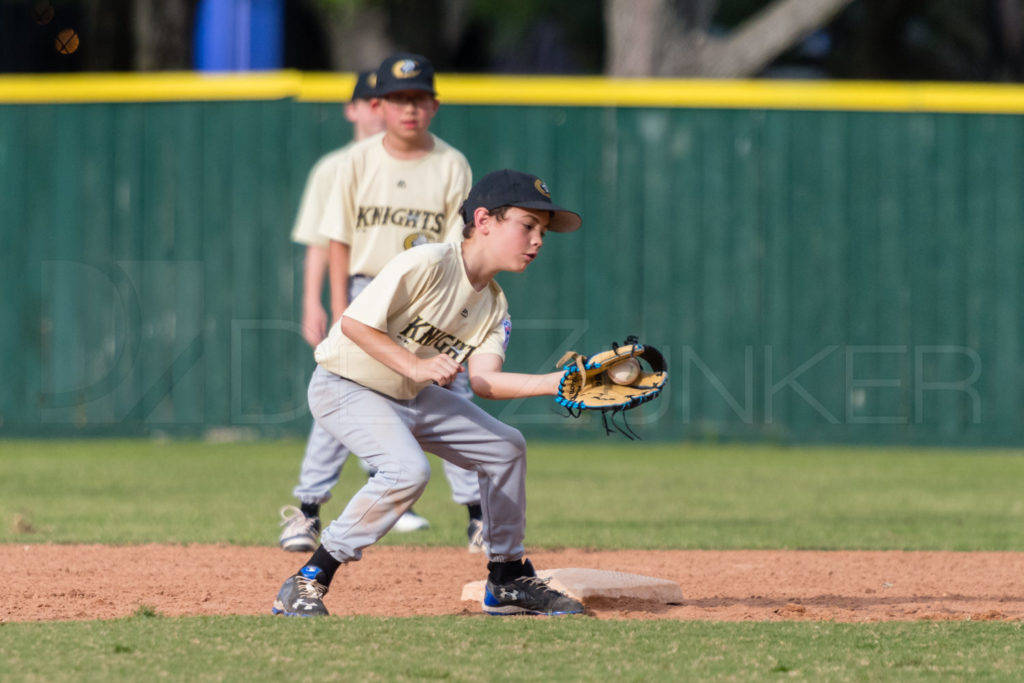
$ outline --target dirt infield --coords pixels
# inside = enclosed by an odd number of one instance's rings
[[[927,620],[1024,620],[1024,553],[995,552],[769,551],[601,551],[563,550],[534,552],[529,555],[538,568],[580,567],[643,574],[679,582],[684,596],[683,604],[623,603],[587,604],[588,613],[599,619],[651,619],[736,621],[825,620],[851,622]],[[267,614],[279,585],[307,557],[273,548],[145,545],[129,547],[13,544],[0,546],[0,621],[84,620],[125,617],[145,605],[164,615]],[[363,560],[340,569],[325,603],[332,614],[387,616],[480,614],[479,605],[459,601],[464,584],[485,577],[485,560],[462,549],[377,547],[367,550]]]

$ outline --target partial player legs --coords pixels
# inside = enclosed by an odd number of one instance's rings
[[[478,476],[475,470],[468,470],[458,466],[447,460],[443,460],[443,466],[444,474],[451,488],[452,500],[459,505],[467,505],[480,503],[481,496],[479,487]]]
[[[326,431],[314,420],[307,443],[304,457],[300,468],[299,483],[292,493],[300,502],[322,504],[330,500],[332,488],[338,483],[340,472],[349,455],[348,449]]]
[[[314,373],[309,390],[310,406],[315,418],[333,437],[349,445],[377,471],[350,501],[341,515],[325,529],[320,542],[338,561],[360,560],[362,549],[380,539],[421,495],[430,477],[430,466],[425,455],[409,430],[402,403],[388,399],[377,393],[318,368]]]
[[[524,553],[526,444],[521,432],[489,415],[480,407],[440,387],[427,386],[408,406],[415,414],[415,435],[424,450],[434,453],[455,465],[476,471],[480,488],[485,530],[485,541],[489,548],[489,558],[497,562],[520,559]]]
[[[430,476],[430,465],[425,456],[410,438],[414,450],[407,450],[396,456],[390,453],[371,456],[378,470],[351,499],[339,517],[328,526],[321,535],[321,542],[335,558],[344,561],[360,559],[362,549],[378,541],[392,528],[402,514],[419,498],[426,486]]]
[[[467,528],[467,547],[470,553],[480,553],[485,551],[486,547],[483,530],[481,495],[478,474],[475,470],[468,470],[458,466],[447,460],[442,459],[444,473],[451,488],[453,500],[458,504],[466,506],[470,516]]]

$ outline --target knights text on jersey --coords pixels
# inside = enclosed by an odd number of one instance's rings
[[[443,352],[462,364],[473,354],[495,354],[504,359],[509,324],[507,302],[501,288],[493,280],[479,292],[473,288],[465,272],[460,243],[421,245],[394,258],[350,305],[343,315],[388,334],[396,343],[421,358],[429,358]],[[412,399],[427,383],[417,383],[380,363],[344,335],[339,320],[315,352],[316,361],[327,370],[397,399]]]
[[[421,159],[399,160],[389,155],[384,148],[382,133],[353,145],[339,163],[318,231],[326,238],[348,244],[350,248],[349,273],[375,276],[390,258],[404,250],[421,244],[460,239],[462,226],[459,209],[471,186],[471,171],[463,154],[434,135],[434,149]]]

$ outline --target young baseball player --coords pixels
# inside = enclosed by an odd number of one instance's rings
[[[471,183],[471,173],[465,156],[429,132],[429,125],[438,109],[431,63],[419,55],[400,53],[386,59],[376,71],[369,106],[384,123],[384,131],[346,149],[334,165],[329,194],[322,204],[319,235],[330,240],[329,255],[333,320],[338,320],[349,303],[391,257],[415,244],[461,238],[458,208]],[[301,511],[289,506],[282,512],[285,527],[280,544],[287,549],[308,552],[314,549],[319,531],[319,506],[328,499],[349,451],[315,426],[295,493],[302,504]],[[468,507],[468,547],[471,552],[483,551],[482,515],[479,486],[475,473],[445,462],[444,468],[455,502]],[[395,525],[396,530],[408,531],[428,526],[427,521],[409,509]],[[471,393],[465,378],[452,388],[470,397]]]
[[[507,399],[556,394],[562,372],[537,375],[504,372],[502,368],[511,330],[506,299],[493,277],[500,272],[522,272],[537,257],[547,231],[568,232],[579,228],[580,216],[554,204],[544,183],[535,176],[506,169],[486,175],[472,189],[461,210],[465,241],[418,246],[396,256],[351,304],[314,353],[318,364],[309,387],[310,408],[318,424],[378,470],[323,533],[320,546],[298,573],[285,580],[271,611],[291,616],[327,615],[323,599],[340,564],[360,560],[364,548],[379,540],[422,493],[431,473],[424,450],[479,475],[488,558],[488,573],[483,610],[492,614],[570,614],[584,611],[581,604],[538,579],[529,561],[524,561],[526,444],[521,433],[446,387],[461,373],[467,359],[473,392],[486,399]]]
[[[306,247],[304,263],[302,328],[304,339],[314,348],[325,338],[328,326],[328,314],[322,304],[322,293],[328,270],[328,239],[319,232],[325,205],[341,159],[354,144],[384,130],[384,122],[379,108],[372,106],[376,81],[376,69],[358,73],[351,98],[344,106],[344,116],[352,124],[353,140],[346,145],[325,155],[315,164],[308,177],[291,237],[293,241]],[[279,542],[284,550],[309,553],[316,547],[320,529],[319,514],[320,505],[329,500],[348,456],[348,450],[319,427],[314,421],[300,468],[299,481],[293,493],[300,503],[301,509],[291,505],[281,508],[282,526]],[[409,509],[395,526],[396,531],[411,531],[429,527],[429,521]]]
[[[352,125],[352,142],[323,156],[311,170],[301,199],[298,213],[291,235],[293,241],[306,247],[304,267],[302,327],[304,339],[314,348],[324,339],[328,328],[328,315],[322,304],[322,293],[327,271],[329,240],[318,232],[324,208],[338,164],[344,153],[357,142],[383,131],[384,123],[379,111],[372,106],[373,88],[376,78],[374,69],[358,73],[351,98],[344,106],[345,117]]]
[[[375,69],[358,73],[350,100],[344,107],[345,118],[352,124],[353,140],[346,145],[325,155],[314,165],[307,180],[291,235],[292,242],[305,246],[303,289],[302,331],[304,339],[314,348],[325,338],[328,327],[328,314],[322,303],[322,294],[327,273],[329,240],[318,233],[323,211],[340,159],[353,144],[383,130],[384,123],[378,111],[372,107],[373,85],[376,79]],[[290,505],[281,509],[283,529],[279,541],[282,548],[290,551],[309,552],[316,548],[319,531],[319,506],[330,498],[330,491],[337,482],[349,452],[313,421],[294,494],[302,506],[301,510]]]

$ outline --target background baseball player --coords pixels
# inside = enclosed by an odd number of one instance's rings
[[[303,278],[302,333],[307,343],[314,348],[324,339],[330,321],[322,302],[322,295],[327,272],[329,240],[318,233],[324,207],[340,158],[354,143],[382,131],[385,126],[379,112],[372,107],[371,99],[376,76],[374,69],[358,73],[351,98],[344,108],[345,117],[352,125],[353,139],[346,145],[325,155],[313,166],[304,189],[291,237],[294,242],[305,246]],[[300,469],[299,483],[292,492],[303,507],[285,506],[281,511],[283,529],[279,541],[284,550],[307,552],[315,549],[319,533],[319,507],[329,499],[349,452],[313,421]]]
[[[293,241],[306,247],[304,265],[302,327],[304,339],[314,348],[324,339],[328,328],[329,316],[322,303],[322,294],[327,274],[329,240],[318,232],[324,209],[341,158],[352,145],[384,130],[384,122],[380,111],[372,105],[377,70],[359,72],[350,100],[344,107],[345,118],[352,124],[353,139],[346,145],[325,155],[315,164],[308,177],[291,237]],[[285,506],[281,511],[283,529],[279,541],[284,550],[310,552],[316,547],[319,531],[319,510],[322,503],[329,500],[348,456],[348,450],[322,430],[314,421],[300,469],[299,482],[293,492],[302,507]],[[395,530],[404,532],[426,528],[430,523],[410,508],[395,526]],[[372,474],[363,461],[359,461],[368,474]]]
[[[369,107],[384,122],[384,132],[356,143],[337,155],[329,190],[321,209],[320,235],[330,239],[329,253],[332,315],[337,321],[349,303],[391,257],[415,244],[460,238],[458,208],[469,187],[472,176],[465,156],[429,132],[429,125],[438,108],[430,62],[418,55],[400,53],[385,60],[377,70]],[[300,512],[291,508],[280,543],[291,550],[313,550],[319,528],[319,505],[328,500],[348,451],[317,429],[305,456],[296,495],[302,504]],[[483,550],[482,515],[477,475],[446,462],[444,468],[455,502],[467,506],[469,550]],[[425,527],[427,521],[408,510],[395,526],[402,531]],[[465,378],[452,389],[471,395]]]
[[[423,492],[431,473],[425,450],[479,475],[488,557],[484,610],[493,614],[567,614],[583,612],[583,606],[538,579],[529,561],[524,562],[526,445],[522,434],[455,392],[442,388],[463,373],[467,359],[473,392],[482,397],[501,400],[558,393],[562,371],[537,375],[501,371],[511,330],[507,302],[494,277],[498,272],[522,272],[537,257],[547,231],[570,232],[580,227],[580,216],[555,205],[541,179],[513,171],[489,173],[473,188],[462,209],[466,241],[423,245],[397,255],[350,305],[315,352],[318,363],[309,387],[310,406],[317,423],[378,470],[323,533],[321,545],[298,573],[285,580],[271,611],[291,616],[327,615],[323,599],[340,564],[360,560],[363,549],[380,539]]]

